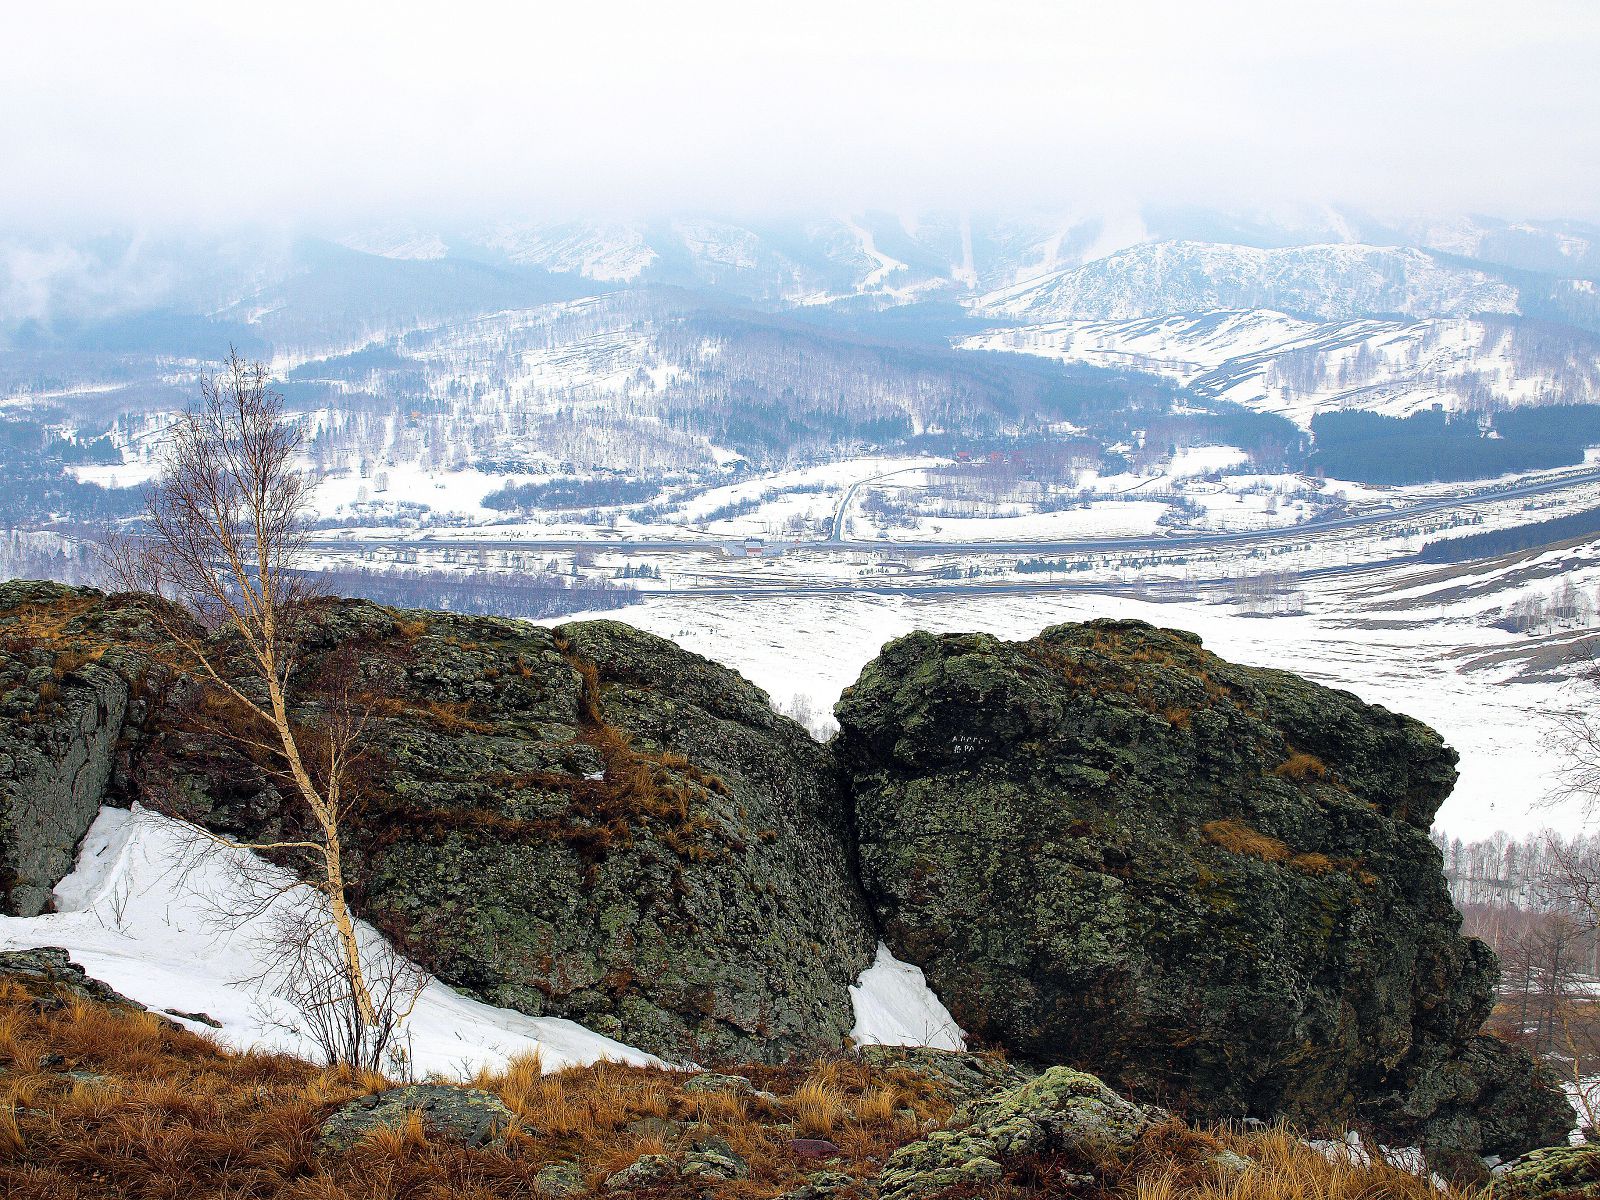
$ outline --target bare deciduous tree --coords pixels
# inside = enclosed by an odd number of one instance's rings
[[[298,564],[305,545],[311,483],[297,465],[304,431],[283,416],[282,397],[270,388],[266,368],[233,352],[221,376],[202,382],[200,401],[174,426],[161,479],[148,496],[146,534],[113,539],[107,546],[107,568],[117,587],[160,594],[176,606],[154,612],[193,676],[231,702],[210,730],[269,757],[309,817],[311,836],[303,840],[243,844],[203,830],[205,837],[235,849],[298,854],[317,902],[282,940],[283,978],[313,1030],[337,1030],[337,1037],[321,1040],[330,1059],[374,1067],[395,1027],[394,1005],[406,1001],[391,988],[380,988],[382,1012],[363,960],[362,944],[346,896],[341,831],[349,803],[346,782],[359,756],[367,714],[345,694],[320,705],[318,726],[309,731],[291,719],[290,684],[296,663],[297,631],[313,592]]]

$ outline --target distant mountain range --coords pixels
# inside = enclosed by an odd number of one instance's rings
[[[33,470],[89,477],[115,453],[148,460],[149,417],[184,404],[198,375],[232,346],[271,363],[297,407],[319,415],[322,459],[340,470],[375,464],[507,474],[541,465],[587,470],[715,472],[739,457],[765,465],[832,456],[863,446],[936,446],[1073,429],[1108,448],[1132,445],[1160,411],[1172,444],[1212,437],[1293,454],[1319,414],[1355,410],[1401,418],[1434,409],[1488,413],[1511,407],[1600,402],[1600,228],[1575,222],[1395,221],[1329,208],[1255,215],[1149,208],[1050,215],[806,215],[756,220],[710,215],[432,226],[411,221],[293,236],[263,229],[177,236],[0,237],[0,430]]]

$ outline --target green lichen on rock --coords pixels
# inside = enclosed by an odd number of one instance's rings
[[[388,1089],[341,1104],[324,1119],[319,1129],[318,1148],[332,1153],[349,1149],[377,1129],[402,1129],[414,1114],[420,1120],[426,1137],[476,1148],[502,1144],[516,1117],[498,1097],[486,1091],[431,1084],[422,1084]]]
[[[1506,1171],[1494,1184],[1493,1200],[1600,1200],[1600,1147],[1586,1144],[1546,1147],[1533,1151],[1512,1163]]]
[[[922,1047],[866,1046],[856,1050],[856,1056],[876,1071],[909,1073],[931,1080],[945,1097],[959,1107],[997,1091],[1018,1088],[1037,1076],[1037,1071],[995,1055],[958,1052]]]
[[[53,886],[72,868],[74,849],[92,822],[121,764],[127,736],[145,717],[144,689],[153,664],[140,647],[156,647],[165,641],[151,624],[147,597],[107,597],[95,590],[34,581],[0,582],[0,913],[30,917],[46,910]]]
[[[623,1192],[661,1187],[677,1178],[679,1164],[672,1156],[661,1154],[647,1154],[641,1156],[628,1166],[610,1175],[603,1181],[602,1189],[607,1192]]]
[[[967,1109],[965,1126],[938,1130],[893,1152],[876,1180],[881,1200],[902,1200],[967,1185],[985,1185],[1000,1182],[1010,1165],[1030,1155],[1065,1155],[1090,1171],[1109,1155],[1130,1150],[1140,1136],[1168,1117],[1165,1111],[1120,1097],[1094,1076],[1066,1067],[1054,1067],[1018,1088],[1000,1093]]]
[[[348,871],[359,909],[439,977],[493,1004],[569,1019],[669,1058],[766,1060],[839,1047],[852,1022],[847,985],[871,958],[875,939],[850,861],[848,809],[828,754],[737,674],[649,634],[606,620],[548,629],[517,621],[392,610],[355,601],[324,603],[310,615],[295,686],[299,716],[314,717],[331,678],[370,712]],[[294,815],[268,778],[223,745],[181,730],[184,697],[177,696],[149,764],[164,769],[164,786],[197,799],[208,823],[256,835],[285,832]]]
[[[1307,1125],[1360,1123],[1437,1152],[1515,1154],[1562,1136],[1571,1118],[1561,1094],[1523,1052],[1479,1035],[1498,970],[1486,946],[1462,937],[1427,829],[1455,780],[1455,755],[1427,726],[1285,672],[1235,666],[1205,651],[1193,635],[1120,620],[1054,627],[1023,643],[980,635],[911,635],[888,644],[839,702],[836,751],[852,783],[863,879],[894,954],[917,964],[964,1028],[1032,1060],[1082,1063],[1129,1093],[1167,1097],[1208,1116],[1280,1116]]]
[[[534,1177],[534,1185],[540,1194],[561,1200],[566,1197],[582,1194],[587,1190],[581,1163],[575,1160],[563,1160],[543,1166]]]

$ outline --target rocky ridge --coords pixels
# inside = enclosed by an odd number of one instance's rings
[[[1427,727],[1288,674],[1233,666],[1205,652],[1193,636],[1115,621],[1054,628],[1027,643],[918,634],[889,645],[840,701],[841,737],[821,748],[737,674],[624,624],[585,621],[556,628],[334,601],[311,612],[295,686],[307,722],[337,704],[359,703],[370,718],[349,869],[358,908],[440,977],[484,999],[532,1013],[566,1016],[672,1059],[772,1061],[841,1045],[852,1020],[847,989],[884,935],[899,957],[918,964],[965,1028],[1027,1060],[1089,1068],[1121,1091],[1207,1116],[1282,1116],[1307,1125],[1361,1124],[1446,1157],[1510,1156],[1565,1134],[1571,1110],[1528,1056],[1480,1034],[1496,972],[1491,954],[1461,935],[1425,831],[1454,779],[1454,756]],[[0,821],[31,834],[8,844],[0,903],[11,912],[38,911],[98,804],[146,799],[232,833],[292,833],[295,819],[268,766],[215,736],[214,701],[174,669],[148,621],[150,599],[15,582],[0,587],[0,710],[14,714],[0,768]]]

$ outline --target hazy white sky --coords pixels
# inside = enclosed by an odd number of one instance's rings
[[[1231,205],[1333,200],[1387,209],[1594,217],[1600,210],[1600,7],[1594,0],[1156,0],[787,1],[475,3],[117,1],[0,5],[0,219],[15,229],[73,220],[169,223],[275,217],[351,220],[697,207],[733,211],[810,206],[1052,206],[1137,199]]]

